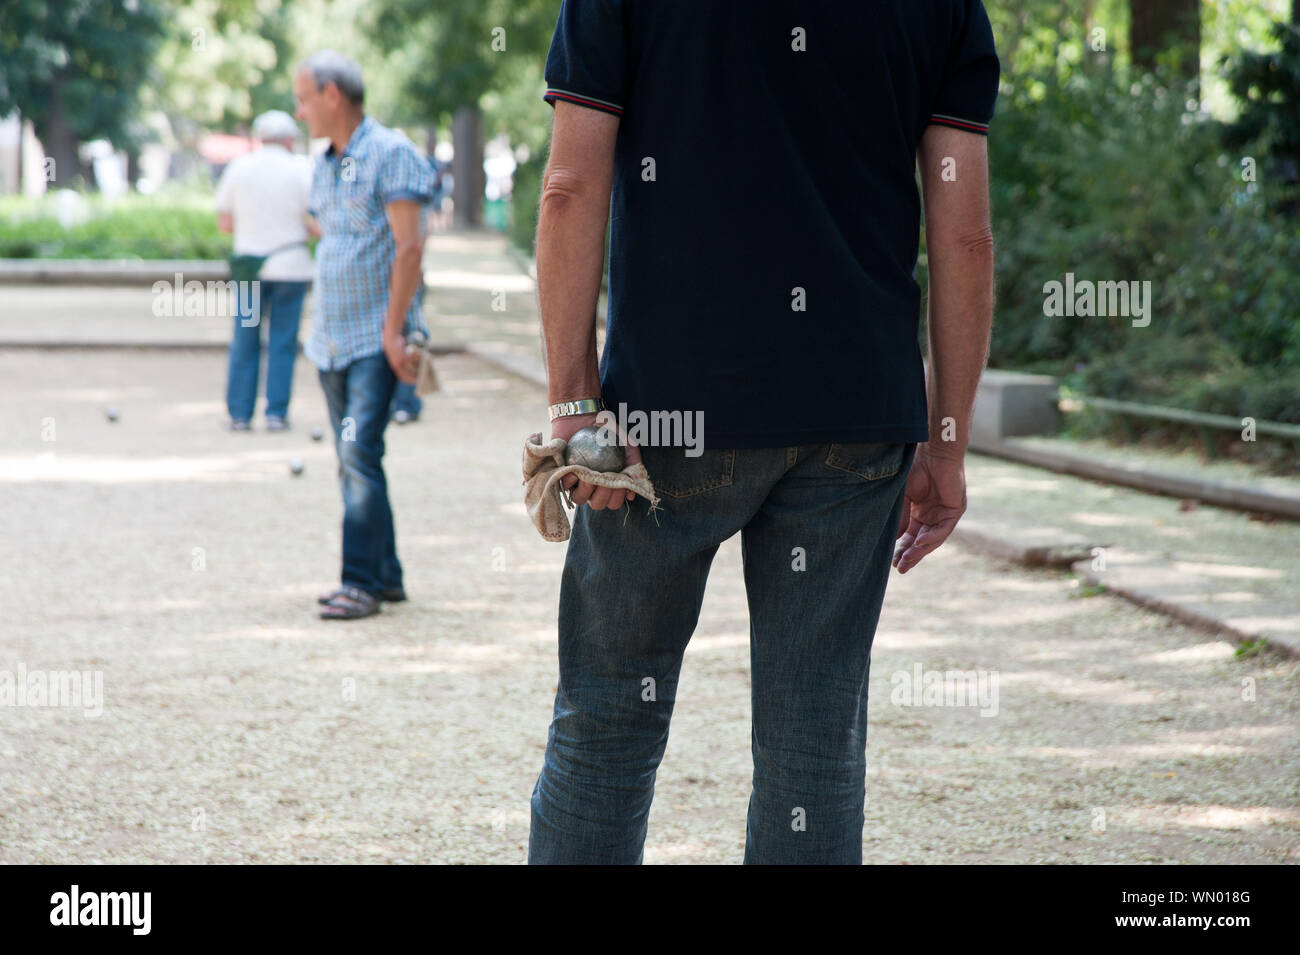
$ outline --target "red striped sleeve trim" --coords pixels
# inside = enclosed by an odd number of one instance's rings
[[[933,114],[929,120],[929,124],[938,124],[986,135],[989,133],[989,124],[976,122],[940,114]]]
[[[617,104],[557,89],[547,89],[542,98],[549,103],[556,98],[619,116],[623,115],[623,108]]]

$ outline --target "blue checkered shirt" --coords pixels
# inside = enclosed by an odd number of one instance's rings
[[[333,145],[316,161],[311,191],[311,209],[323,234],[316,250],[311,331],[303,352],[321,370],[341,369],[354,361],[383,351],[382,336],[396,245],[386,214],[386,204],[408,198],[420,201],[422,233],[435,179],[432,167],[403,134],[386,128],[367,114],[340,155]],[[422,281],[407,311],[405,331],[429,332],[421,317]]]

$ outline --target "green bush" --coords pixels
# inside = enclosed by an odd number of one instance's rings
[[[546,159],[544,152],[539,150],[526,161],[519,163],[512,177],[511,212],[508,229],[508,234],[511,242],[530,256],[535,256],[535,242],[542,177],[544,172]]]
[[[1080,390],[1097,395],[1227,414],[1300,422],[1300,233],[1295,220],[1277,215],[1274,186],[1241,182],[1240,155],[1224,152],[1222,128],[1188,109],[1188,93],[1150,78],[1131,82],[1124,73],[1102,70],[1059,78],[1054,74],[1018,78],[1016,88],[1003,94],[989,142],[998,290],[990,366],[1059,374]],[[1062,280],[1071,271],[1078,281],[1151,281],[1151,325],[1136,328],[1124,317],[1047,317],[1043,311],[1045,282]]]
[[[209,200],[162,197],[127,196],[110,202],[97,197],[83,197],[91,218],[64,230],[54,215],[53,196],[38,202],[7,200],[0,210],[0,258],[177,259],[222,259],[229,255],[231,238],[219,231]]]
[[[1233,94],[1241,105],[1240,116],[1226,130],[1226,141],[1238,147],[1256,144],[1266,149],[1272,161],[1270,172],[1293,184],[1300,180],[1300,25],[1278,21],[1272,28],[1271,37],[1278,47],[1271,51],[1245,51],[1221,61]]]

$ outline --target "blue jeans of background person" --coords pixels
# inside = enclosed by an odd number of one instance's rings
[[[309,283],[304,281],[259,281],[260,311],[255,315],[247,285],[237,284],[237,306],[233,336],[229,351],[227,407],[232,420],[250,421],[254,413],[258,387],[262,326],[267,326],[266,416],[287,418],[294,368],[298,351],[298,335],[303,301]]]
[[[868,680],[871,648],[889,573],[906,478],[916,444],[825,444],[784,448],[709,450],[692,459],[681,448],[645,447],[641,454],[662,502],[657,522],[639,497],[630,512],[576,508],[562,577],[559,608],[559,680],[544,762],[532,795],[529,863],[641,863],[657,769],[665,749],[684,650],[696,626],[710,566],[720,544],[740,531],[751,629],[752,780],[744,863],[862,863]]]
[[[385,450],[384,433],[389,421],[388,411],[397,379],[383,352],[354,361],[340,370],[318,371],[334,432],[344,510],[342,533],[342,585],[356,587],[377,596],[384,590],[403,587],[402,568],[396,553],[394,523],[381,461]]]
[[[413,417],[418,417],[423,407],[422,399],[416,394],[415,385],[399,381],[395,390],[390,410],[390,415],[402,410],[406,411]]]

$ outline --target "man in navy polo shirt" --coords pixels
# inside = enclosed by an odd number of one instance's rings
[[[991,29],[981,0],[888,0],[804,4],[774,0],[563,0],[544,75],[554,123],[538,228],[537,272],[547,355],[553,436],[567,438],[607,407],[628,436],[628,462],[643,461],[662,500],[659,513],[627,515],[631,494],[568,480],[577,507],[560,588],[558,687],[545,760],[533,794],[529,860],[535,863],[636,863],[642,860],[655,775],[665,748],[683,654],[697,621],[709,568],[721,542],[740,532],[750,616],[754,770],[744,861],[748,863],[861,863],[870,651],[891,564],[906,573],[947,538],[965,509],[964,458],[975,391],[987,351],[994,295],[985,144],[1000,77]],[[917,342],[921,292],[914,278],[922,214],[927,234],[929,381]],[[607,222],[611,224],[607,340],[597,362],[594,325]],[[649,419],[665,424],[647,444],[627,424]],[[702,446],[673,422],[699,422]]]

